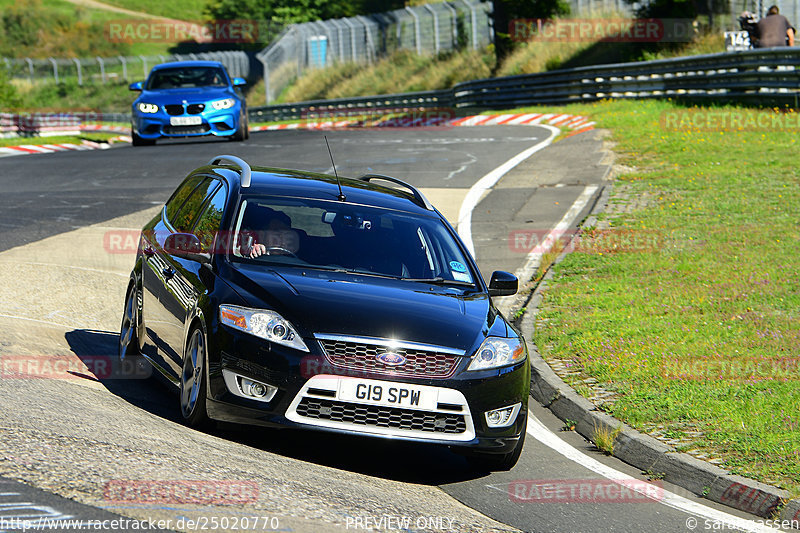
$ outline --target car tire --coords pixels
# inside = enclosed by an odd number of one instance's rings
[[[513,468],[519,460],[524,444],[526,434],[527,422],[527,414],[523,422],[521,435],[513,450],[510,452],[502,454],[478,453],[467,456],[467,461],[474,469],[482,472],[489,471],[507,471]]]
[[[132,146],[150,146],[155,145],[156,141],[153,139],[144,139],[137,134],[132,130],[131,131]]]
[[[240,115],[238,127],[235,133],[231,136],[231,140],[235,142],[239,142],[243,141],[249,137],[248,133],[249,135],[247,120],[245,116]]]
[[[206,339],[203,329],[197,325],[192,328],[189,335],[184,355],[184,360],[180,378],[180,402],[181,414],[185,423],[192,427],[199,428],[207,426],[209,422],[206,409]]]
[[[121,361],[128,357],[136,357],[141,355],[139,340],[139,315],[137,291],[135,283],[131,283],[126,296],[120,331],[118,347],[118,355]]]

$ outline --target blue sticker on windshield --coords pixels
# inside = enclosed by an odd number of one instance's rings
[[[466,272],[467,270],[466,266],[462,263],[457,261],[451,261],[449,264],[452,271],[457,272]]]

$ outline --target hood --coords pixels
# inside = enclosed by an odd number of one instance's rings
[[[243,290],[242,295],[250,306],[256,308],[263,307],[277,311],[294,325],[302,336],[308,338],[318,333],[387,338],[443,346],[468,351],[488,334],[490,318],[496,316],[487,294],[472,290],[466,291],[460,288],[335,272],[295,269],[273,269],[247,264],[232,265],[232,281]]]
[[[230,97],[232,96],[232,92],[226,87],[204,87],[200,88],[163,89],[159,90],[143,90],[139,99],[153,101],[153,103],[159,103],[180,102],[184,100],[191,102],[203,102]]]

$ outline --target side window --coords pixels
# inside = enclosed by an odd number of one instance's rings
[[[174,218],[170,218],[170,222],[177,232],[185,232],[190,231],[195,220],[196,220],[205,201],[218,185],[218,181],[208,178],[196,187],[183,204]]]
[[[168,221],[173,222],[178,211],[188,197],[192,192],[201,182],[204,178],[201,176],[193,176],[184,182],[166,203],[166,216]]]
[[[204,251],[211,251],[216,236],[219,230],[222,219],[227,193],[226,187],[223,184],[216,192],[211,199],[198,220],[195,226],[193,233],[198,236]]]

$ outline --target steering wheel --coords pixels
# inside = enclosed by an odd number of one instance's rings
[[[295,258],[298,258],[294,252],[285,248],[277,246],[271,246],[266,248],[266,255],[289,255]],[[271,251],[278,251],[284,253],[276,254],[272,254]]]

